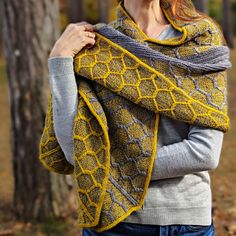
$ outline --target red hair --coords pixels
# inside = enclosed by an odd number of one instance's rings
[[[200,19],[207,16],[207,15],[202,12],[198,11],[194,6],[192,2],[192,0],[172,0],[171,6],[172,12],[175,18],[179,20],[187,21],[191,21]],[[162,1],[164,0],[159,0]]]
[[[191,0],[169,0],[167,1],[171,3],[171,9],[173,14],[176,19],[186,21],[191,21],[200,19],[207,16],[203,13],[197,10],[194,6]],[[118,3],[122,1],[123,0],[118,0]],[[164,0],[159,0],[164,2],[166,1]]]
[[[221,27],[216,20],[215,20],[206,14],[197,10],[194,5],[192,1],[193,0],[171,0],[171,6],[172,12],[175,18],[179,20],[187,21],[191,21],[198,20],[202,18],[207,18],[213,22],[216,26],[218,29],[219,34],[223,44],[226,45],[227,45],[227,43],[222,31]],[[162,1],[167,1],[165,0],[159,0]]]
[[[221,38],[223,42],[223,44],[227,45],[226,41],[220,26],[217,21],[216,21],[209,16],[203,12],[198,11],[195,7],[192,1],[193,0],[160,0],[160,4],[165,4],[163,3],[167,2],[171,4],[171,10],[173,15],[175,19],[185,21],[195,21],[199,20],[203,18],[207,18],[214,22],[214,23],[217,27],[219,29],[219,33]],[[124,0],[117,0],[118,2],[119,3],[123,1]]]

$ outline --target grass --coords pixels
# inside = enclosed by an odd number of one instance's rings
[[[0,236],[3,229],[9,229],[13,230],[15,236],[69,236],[79,236],[79,231],[73,219],[68,219],[67,221],[52,219],[48,219],[41,223],[23,224],[12,219],[13,213],[8,209],[12,209],[13,182],[13,178],[10,154],[10,117],[6,74],[4,62],[0,59],[0,105],[1,109],[0,116],[1,117],[0,128],[1,135],[0,136],[0,190]],[[235,156],[236,152],[236,98],[236,79],[234,76],[236,73],[236,49],[231,51],[231,60],[233,64],[232,68],[228,70],[228,82],[229,112],[231,120],[231,129],[225,134],[222,152],[219,165],[215,170],[210,171],[213,196],[213,213],[216,230],[216,235],[235,235],[232,230],[236,221],[236,190],[235,186],[236,178],[236,160]]]

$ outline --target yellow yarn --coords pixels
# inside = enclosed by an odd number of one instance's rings
[[[170,68],[169,64],[159,60],[155,61],[154,67],[149,66],[148,60],[138,58],[133,54],[100,34],[96,32],[96,43],[92,48],[82,50],[75,58],[75,73],[80,76],[78,83],[78,112],[74,120],[73,133],[75,166],[69,165],[58,143],[54,132],[52,110],[52,96],[50,96],[49,104],[45,122],[45,126],[40,143],[40,160],[45,167],[52,171],[62,174],[73,174],[78,186],[78,227],[91,227],[99,232],[111,228],[135,211],[142,207],[148,187],[157,147],[159,112],[173,119],[213,128],[226,132],[230,126],[230,122],[227,112],[227,104],[224,100],[226,95],[220,90],[215,88],[213,81],[223,90],[226,86],[226,71],[213,72],[208,74],[199,75],[195,74],[188,75],[187,71],[174,66]],[[194,46],[200,52],[209,50],[212,45],[221,45],[222,43],[215,25],[210,19],[200,20],[195,25],[175,21],[171,15],[168,4],[161,6],[170,23],[179,31],[184,32],[182,36],[162,41],[149,38],[140,30],[125,10],[121,3],[117,8],[117,19],[109,25],[140,42],[148,42],[150,47],[174,58],[178,55],[185,56],[190,56],[194,54]],[[201,91],[211,95],[211,103]],[[188,40],[195,37],[200,32],[198,40]],[[210,42],[210,45],[202,45],[198,42]],[[182,87],[177,84],[179,77],[182,81]],[[200,89],[195,90],[196,80]],[[208,26],[209,32],[202,33]],[[215,103],[220,109],[216,109]]]

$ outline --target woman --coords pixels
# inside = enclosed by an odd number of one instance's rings
[[[146,198],[143,207],[139,210],[134,212],[121,222],[114,227],[106,231],[98,233],[90,229],[83,228],[83,236],[102,235],[130,235],[134,236],[139,235],[214,235],[214,228],[212,216],[212,199],[210,181],[208,170],[215,169],[218,165],[220,157],[223,139],[223,132],[218,130],[191,125],[160,115],[158,139],[158,150],[153,169],[151,180]],[[48,63],[50,76],[50,83],[53,95],[53,111],[55,132],[58,140],[67,159],[72,165],[74,164],[73,155],[72,125],[78,103],[76,82],[73,67],[73,59],[80,50],[85,47],[92,47],[96,41],[93,25],[86,22],[81,22],[77,24],[70,24],[55,44],[50,54]],[[179,36],[180,32],[173,28],[164,15],[161,9],[159,0],[124,0],[118,9],[122,15],[125,12],[129,15],[140,29],[151,38],[155,38],[162,40]],[[176,17],[178,17],[179,10],[189,1],[183,1],[175,0],[172,7]],[[185,15],[185,20],[193,19],[190,16]]]

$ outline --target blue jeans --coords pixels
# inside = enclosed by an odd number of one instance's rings
[[[164,225],[166,226],[158,225],[152,225],[132,223],[122,222],[119,223],[111,229],[98,233],[96,231],[89,229],[83,228],[83,232],[82,236],[95,236],[99,235],[104,236],[215,236],[215,233],[213,221],[212,221],[211,225],[207,226],[199,225]]]

